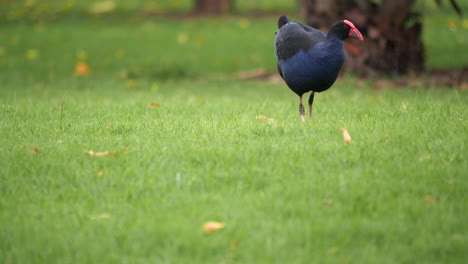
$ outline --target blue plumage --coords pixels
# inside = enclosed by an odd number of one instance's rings
[[[299,107],[301,116],[304,121],[304,109],[302,105],[302,95],[310,91],[309,104],[309,115],[311,117],[314,92],[321,92],[326,90],[331,87],[337,78],[345,59],[344,48],[344,39],[351,37],[358,39],[363,40],[361,33],[356,29],[352,23],[346,20],[340,21],[334,24],[330,29],[327,35],[311,27],[295,22],[290,21],[286,16],[281,16],[278,22],[279,31],[276,33],[275,44],[275,55],[278,61],[278,71],[290,89],[296,93],[299,97]]]
[[[280,68],[284,79],[287,84],[294,92],[300,96],[309,91],[321,92],[331,87],[335,81],[344,62],[343,41],[335,37],[331,40],[318,43],[312,48],[306,51],[300,50],[293,56],[284,60],[280,59],[278,62]]]

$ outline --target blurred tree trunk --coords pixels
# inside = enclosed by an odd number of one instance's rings
[[[422,25],[419,14],[412,12],[411,7],[416,0],[384,0],[380,1],[362,0],[300,0],[302,16],[307,24],[325,31],[335,22],[342,19],[350,20],[364,35],[365,41],[361,42],[353,40],[345,42],[348,58],[345,69],[370,75],[378,73],[395,74],[401,74],[424,71],[424,47],[422,41]]]
[[[231,0],[195,0],[195,12],[201,14],[228,14],[232,6]]]

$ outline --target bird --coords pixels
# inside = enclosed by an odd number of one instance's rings
[[[289,20],[288,16],[282,15],[278,21],[278,30],[276,34],[274,46],[278,72],[289,88],[299,96],[299,111],[302,121],[304,121],[305,110],[302,101],[303,94],[310,92],[308,102],[309,120],[312,116],[312,107],[315,93],[323,92],[331,87],[337,79],[340,70],[345,60],[344,45],[344,40],[348,38],[353,38],[363,41],[364,39],[359,30],[349,20],[341,20],[332,25],[329,30],[327,35],[320,31],[312,27],[296,22]]]

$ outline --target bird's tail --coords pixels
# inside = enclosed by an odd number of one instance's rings
[[[279,29],[284,25],[288,23],[290,21],[287,16],[284,15],[280,17],[278,21],[278,29]]]

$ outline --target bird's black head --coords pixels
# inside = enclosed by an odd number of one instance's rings
[[[337,22],[329,29],[328,36],[335,36],[343,40],[347,38],[354,38],[362,41],[363,40],[363,36],[362,35],[356,27],[350,21],[346,20],[342,20]]]

